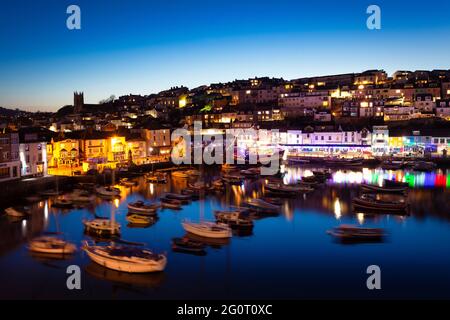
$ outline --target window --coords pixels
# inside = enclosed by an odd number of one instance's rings
[[[26,155],[26,163],[30,163],[30,156],[28,155]]]
[[[25,151],[29,151],[29,146],[27,143],[25,146]]]

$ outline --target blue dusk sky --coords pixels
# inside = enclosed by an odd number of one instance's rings
[[[190,1],[168,0],[38,0],[2,0],[0,10],[0,106],[30,110],[55,110],[64,105],[72,103],[73,91],[84,91],[86,103],[95,103],[112,95],[154,93],[172,86],[185,85],[191,88],[201,85],[257,76],[281,77],[291,79],[308,76],[355,72],[376,68],[384,69],[390,74],[399,69],[450,69],[450,1],[427,2],[412,0],[354,1],[248,0],[224,1],[196,0]],[[368,30],[366,26],[366,8],[373,3],[381,7],[382,30]],[[67,7],[76,3],[81,9],[81,30],[66,29]]]

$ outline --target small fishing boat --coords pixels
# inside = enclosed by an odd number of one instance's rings
[[[185,179],[189,178],[189,175],[184,171],[175,171],[173,172],[172,173],[172,177],[176,178],[180,178]]]
[[[97,218],[93,220],[83,220],[83,224],[85,228],[85,229],[88,233],[92,233],[100,235],[104,235],[109,236],[116,235],[120,234],[120,229],[121,227],[119,223],[115,222],[113,223],[111,220],[107,219],[103,219]]]
[[[201,242],[189,239],[188,237],[184,237],[180,238],[173,238],[172,241],[172,250],[178,252],[188,253],[198,255],[205,255],[206,253],[205,249],[205,245]]]
[[[376,185],[366,184],[364,183],[360,185],[362,189],[367,191],[383,193],[402,193],[406,192],[407,188],[405,187],[391,186],[387,186],[381,187]]]
[[[168,260],[164,254],[156,254],[149,250],[132,246],[127,246],[123,245],[117,246],[113,245],[101,246],[91,244],[85,240],[83,247],[83,249],[92,260],[93,261],[107,268],[119,271],[133,273],[146,273],[163,271],[165,268]]]
[[[137,201],[133,203],[129,203],[127,206],[130,213],[146,214],[151,215],[155,215],[157,210],[158,209],[160,205],[158,204],[146,204],[142,201]]]
[[[30,241],[29,246],[29,250],[33,252],[58,255],[63,254],[72,254],[77,250],[75,245],[57,237],[47,236],[43,236],[34,239]]]
[[[257,178],[260,174],[260,169],[258,168],[249,168],[251,169],[241,170],[240,173],[241,175],[247,178]]]
[[[384,200],[380,198],[375,194],[364,194],[359,197],[353,199],[352,201],[355,208],[365,209],[370,210],[378,210],[380,209],[391,212],[392,211],[400,211],[405,212],[408,208],[408,204],[406,200],[402,198],[396,201],[392,200]]]
[[[147,225],[151,224],[152,220],[152,218],[150,217],[138,214],[128,214],[126,218],[128,222],[132,223],[130,224],[141,225]]]
[[[401,182],[393,180],[385,179],[384,180],[384,185],[388,187],[405,187],[405,188],[409,187],[409,184],[406,182]]]
[[[161,203],[161,207],[164,208],[172,209],[176,210],[180,210],[182,205],[182,202],[178,200],[174,199],[170,199],[166,198],[162,197],[164,198],[160,198]]]
[[[120,189],[112,187],[97,187],[96,190],[97,194],[100,196],[108,198],[112,198],[119,197],[120,195]]]
[[[221,169],[224,171],[230,171],[237,170],[238,167],[235,165],[230,164],[226,163],[227,164],[222,164]]]
[[[280,210],[280,206],[269,203],[261,199],[251,199],[245,203],[246,206],[254,210],[262,212],[277,212]]]
[[[182,222],[182,223],[183,228],[188,232],[199,236],[211,238],[231,238],[232,236],[231,228],[227,224],[205,221],[197,223],[186,221]]]
[[[308,186],[294,185],[290,185],[278,184],[270,183],[266,185],[267,190],[268,190],[275,193],[281,192],[279,193],[287,193],[291,194],[302,193],[308,193],[314,191],[314,189]]]
[[[166,193],[162,196],[165,197],[167,199],[171,199],[181,201],[181,203],[188,203],[191,199],[190,195],[186,195],[173,193]]]
[[[383,229],[379,228],[364,228],[356,226],[348,225],[342,225],[327,231],[327,233],[343,241],[380,241],[385,237],[385,233]]]
[[[155,183],[166,183],[167,181],[167,175],[166,173],[158,172],[156,173],[150,173],[145,175],[145,177],[148,182]]]
[[[233,229],[253,229],[254,225],[252,220],[247,218],[242,217],[241,212],[239,211],[215,211],[214,213],[216,220],[220,223],[224,223],[228,225]]]
[[[68,209],[73,208],[73,203],[71,200],[65,199],[57,199],[53,201],[51,205],[52,207],[57,208]]]
[[[137,182],[129,179],[127,178],[122,178],[120,181],[120,185],[128,187],[132,187],[137,185]]]
[[[4,210],[7,215],[13,217],[22,218],[27,216],[28,214],[29,216],[29,212],[26,208],[20,207],[9,207]]]
[[[222,181],[224,182],[232,184],[242,184],[243,180],[243,177],[239,175],[225,174],[224,176],[223,174]]]

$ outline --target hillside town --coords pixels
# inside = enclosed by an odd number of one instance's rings
[[[367,159],[381,157],[442,159],[447,157],[450,146],[450,70],[436,70],[398,71],[389,76],[384,70],[369,70],[364,72],[302,78],[291,80],[266,77],[212,84],[196,88],[174,87],[156,94],[113,96],[97,104],[84,103],[88,93],[74,92],[73,105],[64,106],[54,113],[8,111],[0,113],[0,182],[28,177],[52,175],[81,175],[91,171],[101,172],[106,168],[116,169],[155,163],[169,163],[172,145],[171,134],[176,127],[192,130],[194,122],[201,122],[205,134],[223,134],[228,129],[237,130],[237,146],[247,148],[257,142],[245,134],[245,129],[267,130],[266,141],[256,141],[261,145],[272,145],[286,150],[288,157],[362,157]]]

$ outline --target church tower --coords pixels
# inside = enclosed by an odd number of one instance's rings
[[[82,112],[84,105],[84,93],[82,92],[74,92],[74,113],[77,114]]]

